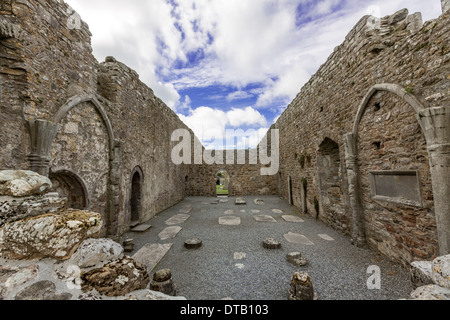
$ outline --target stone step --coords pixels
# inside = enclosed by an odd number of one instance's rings
[[[132,259],[146,266],[149,274],[152,273],[153,269],[157,266],[160,261],[167,253],[171,249],[173,244],[171,243],[169,244],[147,244],[144,246],[137,252],[132,256]]]
[[[142,233],[147,231],[153,226],[149,224],[142,224],[132,228],[131,231],[134,232],[142,232]]]
[[[139,221],[133,221],[130,223],[130,227],[133,228],[139,225]]]

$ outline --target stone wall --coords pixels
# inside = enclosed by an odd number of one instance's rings
[[[169,160],[173,144],[170,139],[173,130],[186,127],[179,119],[161,100],[154,96],[153,91],[140,81],[137,73],[113,58],[100,63],[92,56],[91,37],[88,27],[74,10],[62,1],[15,0],[2,2],[0,9],[0,77],[2,82],[0,100],[0,126],[7,129],[0,132],[1,151],[0,169],[29,169],[51,177],[55,190],[68,198],[68,205],[83,209],[90,209],[101,213],[105,223],[104,233],[116,235],[129,230],[132,206],[137,211],[138,222],[143,222],[183,199],[186,191],[184,185],[186,166],[176,166]],[[135,172],[139,172],[138,195],[132,195],[132,179]]]
[[[405,264],[415,259],[426,259],[438,256],[437,234],[427,144],[415,110],[405,99],[413,98],[426,108],[445,106],[449,104],[450,76],[449,15],[445,14],[435,20],[422,23],[420,14],[409,15],[406,9],[381,19],[368,16],[362,18],[348,35],[343,44],[338,47],[305,86],[273,127],[280,130],[280,174],[279,178],[282,197],[290,198],[288,180],[292,185],[291,189],[293,204],[345,234],[352,234],[353,213],[352,198],[355,192],[361,191],[364,215],[362,222],[368,245]],[[371,195],[369,172],[378,170],[418,171],[420,191],[420,206],[374,200]],[[360,187],[357,191],[349,183],[349,162],[346,158],[344,135],[353,131],[361,101],[374,86],[383,83],[394,84],[401,88],[400,96],[375,89],[357,131],[357,141]]]
[[[63,105],[69,98],[77,92],[95,92],[96,77],[94,72],[96,64],[90,44],[90,33],[86,24],[78,19],[75,26],[70,19],[76,13],[67,5],[61,1],[20,1],[8,0],[2,2],[0,21],[0,78],[2,82],[0,98],[1,118],[1,123],[8,123],[8,130],[1,130],[0,139],[7,149],[0,153],[0,168],[28,168],[29,163],[27,158],[33,151],[29,143],[30,137],[27,120],[37,119],[52,120],[59,107]]]
[[[29,169],[51,177],[55,190],[68,197],[68,203],[75,207],[99,210],[105,223],[104,234],[117,235],[128,230],[131,220],[145,221],[188,196],[214,196],[216,173],[224,169],[231,177],[231,196],[279,194],[299,208],[352,238],[355,244],[364,243],[403,263],[436,257],[439,251],[450,251],[449,182],[450,161],[448,157],[450,82],[449,13],[423,24],[419,13],[409,15],[406,9],[381,19],[368,16],[363,17],[305,86],[272,128],[280,130],[280,172],[274,176],[261,176],[261,165],[251,165],[247,159],[244,165],[173,165],[170,152],[176,143],[170,141],[174,129],[188,128],[140,79],[137,73],[111,57],[100,63],[93,58],[88,27],[70,7],[60,0],[4,0],[0,5],[0,126],[8,130],[0,130],[0,169]],[[388,172],[401,181],[416,176],[417,194],[407,193],[414,201],[400,197],[410,187],[403,182],[399,198],[391,199],[378,195],[374,187],[377,172]]]
[[[449,11],[450,9],[450,1],[448,0],[441,0],[442,6],[442,11],[445,12]]]
[[[175,144],[171,142],[172,132],[177,129],[189,129],[161,100],[154,95],[153,91],[140,81],[137,73],[112,57],[108,57],[105,62],[101,63],[98,70],[99,92],[106,100],[105,108],[109,116],[117,138],[122,142],[119,212],[124,213],[119,216],[119,221],[122,231],[126,229],[131,217],[131,190],[133,174],[137,168],[142,174],[141,209],[141,222],[148,220],[158,213],[184,199],[186,190],[184,183],[188,168],[184,165],[178,166],[174,165],[171,160],[171,152]]]
[[[50,176],[54,185],[55,191],[58,186],[62,187],[64,180],[69,180],[71,175],[79,177],[82,190],[86,189],[84,195],[81,194],[78,196],[87,198],[80,203],[85,203],[91,210],[99,213],[106,214],[108,192],[109,156],[108,134],[101,117],[90,103],[85,102],[72,109],[60,123],[61,127],[58,131],[52,146],[50,153],[51,160],[50,165]],[[60,189],[58,190],[62,196],[70,197],[75,187],[75,181],[67,181],[68,186],[64,191]],[[75,198],[72,202],[76,202]],[[78,209],[86,209],[82,207]]]
[[[366,229],[368,241],[382,252],[388,255],[394,254],[406,261],[411,261],[415,258],[428,258],[438,255],[437,247],[436,219],[433,213],[434,201],[431,182],[430,165],[425,138],[420,125],[414,115],[411,106],[400,98],[390,93],[380,92],[369,101],[370,106],[381,106],[369,108],[366,112],[360,124],[358,133],[359,139],[358,149],[364,212],[366,213]],[[371,192],[370,171],[418,171],[420,200],[418,204],[384,201],[380,199],[373,199]]]
[[[224,164],[218,164],[208,165],[204,163],[201,165],[192,165],[189,174],[186,178],[186,188],[190,196],[207,196],[209,197],[216,196],[216,187],[217,175],[221,170],[225,170],[230,177],[229,196],[236,196],[263,195],[278,195],[278,186],[273,176],[261,175],[261,164],[254,165],[250,163],[248,150],[235,151],[230,151],[234,156],[234,161],[230,161],[227,154],[228,151],[224,151],[222,161],[217,161]],[[245,154],[245,161],[238,161],[239,157],[238,153]],[[236,164],[241,162],[244,164]]]

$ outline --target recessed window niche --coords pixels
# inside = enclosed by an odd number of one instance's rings
[[[422,205],[419,176],[418,171],[371,171],[370,173],[371,195],[372,199],[397,203],[401,204],[421,207]]]

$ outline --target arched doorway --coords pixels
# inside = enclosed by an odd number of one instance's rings
[[[33,170],[47,174],[50,167],[57,168],[74,168],[79,167],[79,162],[71,166],[64,162],[65,160],[71,161],[72,157],[62,158],[57,146],[58,134],[71,135],[71,141],[75,141],[81,139],[85,142],[104,147],[101,153],[92,153],[96,157],[103,156],[101,163],[104,170],[98,171],[98,160],[86,162],[90,167],[87,174],[83,168],[83,174],[87,187],[91,193],[89,205],[91,210],[101,213],[105,222],[104,227],[106,235],[117,235],[118,230],[120,193],[121,149],[121,142],[115,139],[113,128],[108,116],[99,96],[87,94],[72,97],[62,106],[54,117],[53,121],[35,120],[30,121],[32,149],[33,151],[30,157],[30,166]],[[79,153],[66,149],[70,154],[83,158]],[[91,150],[89,146],[80,149],[87,154]],[[51,165],[48,159],[63,162]],[[72,142],[74,148],[82,145],[78,142]],[[97,141],[97,136],[103,136],[101,144]],[[76,116],[71,119],[72,124],[68,122],[70,116]],[[77,133],[80,130],[86,134]],[[91,113],[94,108],[95,114]],[[96,139],[92,139],[94,134]]]
[[[340,151],[338,143],[326,137],[320,145],[317,158],[317,170],[320,199],[320,214],[321,218],[340,230],[340,221],[345,220],[344,213],[344,201],[342,189],[342,170],[340,156]]]
[[[60,196],[67,198],[67,207],[75,209],[84,210],[88,208],[89,203],[88,198],[88,194],[85,185],[83,181],[79,176],[72,172],[67,170],[63,170],[55,172],[50,172],[49,177],[52,182],[52,191],[59,193]]]
[[[130,207],[130,216],[131,214],[130,226],[134,226],[140,223],[142,208],[142,190],[143,176],[142,171],[138,166],[133,172],[131,176],[131,182]]]
[[[224,170],[220,170],[216,175],[215,177],[215,181],[216,195],[219,196],[228,196],[230,195],[231,183],[230,175]]]
[[[376,243],[381,251],[389,251],[389,256],[395,248],[395,256],[399,256],[402,261],[408,263],[415,255],[425,260],[437,251],[442,255],[448,254],[450,246],[450,237],[448,232],[450,223],[448,206],[449,190],[446,183],[441,183],[443,177],[448,177],[449,168],[445,150],[450,136],[448,107],[430,107],[423,99],[419,99],[399,85],[391,84],[378,84],[371,87],[359,107],[352,133],[344,134],[344,143],[346,151],[346,162],[352,218],[352,237],[355,244],[362,246],[368,243],[376,244],[373,238],[379,234],[383,234],[389,238],[390,242]],[[410,202],[410,194],[405,194],[392,200],[386,199],[385,191],[392,187],[401,192],[403,177],[409,178],[409,174],[418,176],[414,182],[421,195],[422,206]],[[373,219],[382,216],[385,207],[389,214],[399,210],[405,214],[396,213],[393,219],[386,218],[383,232],[374,232],[369,224],[375,225],[368,216],[370,212],[381,207],[380,211],[372,215]],[[363,158],[366,151],[379,154],[382,158],[394,153],[393,161],[381,168],[376,168]],[[365,133],[364,122],[369,123],[373,113],[379,113],[375,119],[381,119],[385,122],[391,121],[388,131],[384,125],[382,130],[372,125],[369,129],[376,130],[375,134]],[[421,246],[420,242],[427,237],[435,237],[437,231],[439,250],[427,240],[427,246]],[[419,225],[425,218],[429,223],[425,229]],[[409,147],[413,143],[423,144],[419,147]],[[402,223],[411,225],[411,227],[402,229]],[[373,189],[365,192],[361,191],[368,186]],[[383,179],[390,183],[379,186]],[[431,221],[436,219],[436,230]],[[367,198],[373,205],[369,209]],[[417,232],[422,233],[419,237],[415,237]],[[405,148],[410,151],[401,153]],[[408,155],[408,157],[399,157],[399,155]],[[381,159],[378,163],[387,163]],[[385,201],[379,200],[382,195]],[[420,166],[414,163],[420,161]],[[396,130],[395,134],[389,133]],[[418,137],[412,137],[411,133]],[[402,230],[406,236],[402,236]],[[417,152],[421,153],[418,158]]]

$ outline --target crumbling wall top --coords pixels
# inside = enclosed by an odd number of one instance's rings
[[[290,104],[284,113],[277,122],[277,126],[284,127],[290,120],[295,118],[294,114],[303,109],[311,107],[300,102],[307,96],[317,96],[323,89],[326,83],[341,74],[352,71],[351,76],[355,78],[353,85],[360,74],[352,73],[360,69],[362,64],[366,64],[373,65],[379,62],[380,57],[389,55],[403,49],[407,46],[413,47],[413,51],[409,52],[411,54],[422,48],[428,42],[420,43],[418,47],[410,41],[405,41],[405,39],[413,39],[417,41],[422,33],[428,36],[434,31],[433,25],[438,25],[445,18],[437,19],[434,24],[430,21],[424,24],[421,12],[410,14],[408,9],[402,9],[393,14],[380,18],[368,15],[361,18],[347,35],[342,44],[336,47],[327,60],[302,88],[296,97]],[[386,79],[380,79],[376,82],[379,82]],[[376,83],[370,83],[370,86]]]
[[[449,11],[450,11],[450,0],[441,0],[442,8],[442,12],[445,13]]]
[[[65,103],[72,95],[86,93],[94,94],[96,90],[96,75],[93,71],[98,63],[93,55],[91,43],[91,35],[88,25],[83,21],[78,13],[62,0],[22,0],[10,1],[3,0],[0,5],[0,41],[7,44],[8,54],[0,57],[1,64],[8,67],[0,68],[0,74],[5,74],[8,84],[4,87],[12,92],[4,92],[4,97],[9,97],[8,104],[22,106],[26,120],[37,119],[50,120],[59,107]],[[13,90],[18,85],[22,86],[20,90]]]

